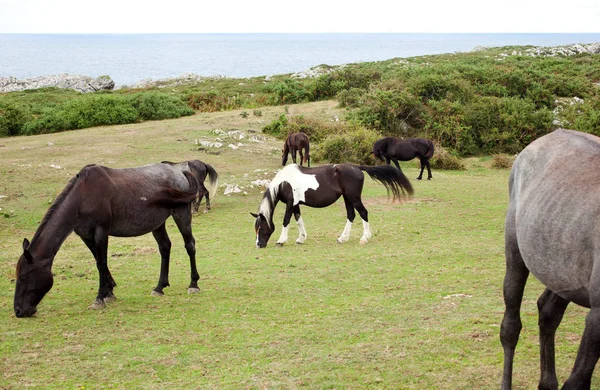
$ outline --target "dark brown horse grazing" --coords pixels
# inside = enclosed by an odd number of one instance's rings
[[[288,158],[288,153],[291,152],[292,158],[293,163],[296,164],[296,153],[299,152],[300,158],[300,165],[302,166],[303,162],[307,162],[309,168],[310,166],[310,150],[309,139],[307,135],[301,131],[297,133],[290,133],[287,138],[284,145],[284,149],[282,151],[282,165],[285,166],[287,162]]]
[[[70,181],[48,210],[30,243],[26,238],[23,242],[23,253],[17,262],[17,275],[14,299],[14,310],[17,317],[29,317],[36,313],[38,304],[53,285],[52,265],[55,256],[65,239],[74,231],[83,241],[94,256],[99,273],[99,288],[97,296],[90,308],[98,310],[114,299],[113,289],[116,285],[107,265],[108,236],[132,237],[152,232],[157,242],[161,256],[161,268],[159,281],[152,294],[162,295],[164,287],[169,286],[168,275],[171,243],[164,222],[169,216],[173,217],[183,237],[190,260],[191,274],[190,292],[197,292],[199,276],[196,267],[194,238],[192,234],[190,204],[197,197],[198,183],[191,173],[181,171],[167,164],[153,164],[136,168],[122,169],[113,169],[97,165],[87,165]]]
[[[397,168],[401,170],[398,160],[403,161],[409,161],[416,157],[419,158],[421,165],[421,170],[417,180],[421,180],[425,166],[428,171],[428,181],[432,178],[429,160],[434,155],[434,145],[431,140],[420,138],[402,139],[394,137],[385,137],[375,142],[373,146],[373,152],[374,156],[385,162],[389,165],[392,160]]]
[[[337,242],[343,243],[348,241],[355,216],[355,210],[359,212],[363,225],[363,234],[359,243],[364,244],[371,238],[371,233],[368,218],[368,213],[361,200],[361,196],[364,180],[363,171],[367,172],[371,178],[383,184],[387,190],[392,192],[394,200],[402,197],[405,193],[412,194],[413,190],[409,181],[402,172],[390,166],[363,166],[348,164],[325,165],[314,168],[305,168],[294,164],[284,167],[274,178],[265,192],[257,214],[251,213],[255,218],[256,244],[258,248],[265,248],[268,241],[274,230],[273,213],[279,200],[287,205],[283,221],[283,228],[277,243],[278,247],[282,245],[288,240],[288,226],[293,212],[299,228],[299,236],[295,243],[303,244],[307,236],[300,210],[300,205],[319,208],[331,205],[341,196],[344,200],[347,213],[347,223]]]
[[[534,141],[519,154],[513,165],[509,180],[509,202],[505,225],[506,274],[504,280],[505,313],[501,326],[500,337],[504,352],[503,390],[511,389],[512,382],[513,358],[521,329],[520,310],[526,282],[530,273],[547,287],[538,300],[541,364],[540,389],[559,389],[555,368],[555,333],[570,301],[591,309],[585,321],[585,327],[573,369],[562,389],[590,389],[592,374],[600,355],[600,171],[600,138],[589,134],[566,130],[557,130]]]
[[[211,209],[210,202],[210,193],[214,195],[218,185],[218,174],[212,166],[199,160],[192,160],[176,163],[164,161],[161,163],[169,164],[183,171],[188,171],[192,173],[198,182],[198,197],[193,203],[193,211],[197,212],[201,203],[202,198],[206,197],[206,207],[205,212],[207,212]],[[207,177],[210,189],[207,189],[204,183]]]

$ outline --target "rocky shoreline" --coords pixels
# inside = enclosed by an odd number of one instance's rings
[[[86,93],[104,90],[112,90],[116,87],[114,81],[108,76],[101,76],[96,78],[80,75],[62,74],[21,79],[13,77],[0,77],[0,93],[10,92],[51,87],[74,90],[79,92]],[[500,58],[517,55],[538,56],[570,56],[584,53],[593,54],[600,54],[600,42],[588,44],[577,44],[551,47],[535,46],[519,51],[515,50],[500,54]],[[188,73],[177,78],[161,79],[157,80],[149,79],[130,86],[120,86],[120,88],[172,87],[184,83],[194,82],[199,83],[215,77],[204,77],[192,73]],[[317,77],[323,74],[331,72],[346,65],[333,66],[319,65],[305,71],[292,74],[293,78],[306,78]],[[491,49],[487,47],[477,46],[471,51],[476,52]],[[216,76],[220,78],[225,76]]]
[[[115,85],[114,81],[108,76],[101,76],[94,78],[88,76],[68,74],[62,74],[58,75],[42,76],[32,78],[18,79],[14,77],[0,77],[0,92],[11,92],[34,89],[53,87],[64,89],[71,89],[79,92],[86,93],[104,90],[110,90],[114,89]]]

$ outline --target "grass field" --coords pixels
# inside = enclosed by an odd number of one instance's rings
[[[259,135],[261,127],[284,112],[282,107],[261,108],[262,116],[241,117],[241,111],[197,115],[174,120],[89,129],[46,135],[0,139],[0,388],[138,388],[267,389],[265,388],[499,389],[503,355],[498,334],[504,308],[501,293],[504,273],[503,221],[507,203],[507,170],[491,170],[489,158],[469,158],[466,171],[433,171],[433,181],[416,181],[417,164],[402,164],[416,191],[413,198],[403,203],[390,203],[382,186],[367,178],[363,196],[374,235],[367,245],[358,245],[362,227],[357,219],[348,244],[335,243],[345,224],[343,201],[324,209],[302,209],[309,238],[304,245],[293,245],[298,229],[291,223],[289,244],[279,249],[273,245],[280,232],[283,207],[278,207],[275,218],[277,228],[267,249],[255,250],[254,221],[249,212],[256,212],[264,189],[250,184],[256,179],[271,179],[280,165],[281,141],[249,142],[250,135]],[[110,238],[108,264],[117,283],[117,301],[99,312],[86,309],[95,297],[98,284],[96,266],[86,246],[72,234],[55,257],[53,269],[56,282],[32,319],[17,319],[13,313],[14,273],[23,238],[31,239],[45,211],[73,175],[86,164],[95,163],[116,167],[131,167],[164,160],[180,161],[197,158],[214,166],[220,174],[220,188],[210,213],[195,215],[193,223],[202,293],[188,296],[189,266],[183,243],[172,220],[167,226],[173,243],[170,283],[164,298],[149,295],[159,275],[159,255],[152,235],[133,238]],[[514,385],[520,389],[536,388],[539,374],[536,300],[543,288],[532,278],[527,286],[522,315],[524,327],[517,350]],[[572,368],[587,310],[570,306],[557,335],[557,370],[561,384]],[[333,101],[289,106],[289,113],[325,119],[342,114]],[[218,151],[201,151],[195,140],[215,140],[215,130],[240,130],[246,137],[233,134]],[[227,184],[237,185],[242,192],[223,195]],[[234,151],[227,144],[244,144]],[[600,386],[597,374],[592,387]]]

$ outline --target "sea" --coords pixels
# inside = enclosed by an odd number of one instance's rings
[[[551,46],[600,42],[600,33],[565,34],[561,33],[430,34],[424,33],[317,33],[296,34],[269,33],[233,34],[0,34],[0,77],[15,77],[19,79],[40,76],[63,74],[76,74],[94,77],[109,75],[118,86],[132,85],[149,79],[158,80],[177,77],[190,73],[208,77],[218,76],[242,78],[301,72],[321,64],[334,65],[447,53],[468,52],[479,46],[494,47],[514,45]]]

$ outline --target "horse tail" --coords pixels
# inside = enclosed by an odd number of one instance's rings
[[[310,166],[310,144],[307,140],[305,147],[305,162],[307,162],[309,168]]]
[[[405,194],[412,195],[414,191],[410,182],[403,172],[390,165],[372,166],[361,165],[357,167],[363,171],[364,171],[374,180],[381,183],[385,187],[388,192],[392,192],[394,200],[403,198]]]
[[[172,207],[177,207],[191,204],[197,197],[199,186],[198,180],[196,178],[191,172],[187,171],[182,172],[188,181],[189,187],[187,191],[182,191],[172,188],[164,188],[160,190],[149,200],[149,204],[153,206]]]
[[[433,141],[429,140],[427,140],[428,145],[428,149],[425,155],[424,156],[428,159],[430,159],[432,156],[433,158],[434,150],[434,145]]]
[[[205,163],[208,179],[209,186],[207,188],[211,197],[212,197],[216,196],[216,192],[218,187],[218,176],[219,178],[217,171],[210,165]]]

